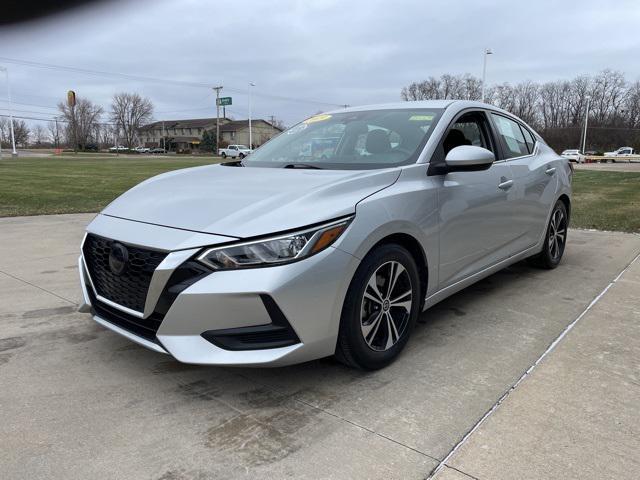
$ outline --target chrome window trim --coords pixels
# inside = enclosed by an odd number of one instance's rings
[[[533,152],[530,154],[517,157],[515,157],[503,160],[508,162],[510,161],[524,159],[530,157],[534,157],[538,152],[538,142],[536,141]]]

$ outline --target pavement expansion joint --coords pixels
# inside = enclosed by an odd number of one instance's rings
[[[77,305],[77,302],[73,301],[51,291],[30,282],[26,280],[16,276],[10,273],[0,270],[0,273],[28,285],[38,289],[56,297],[73,305]]]

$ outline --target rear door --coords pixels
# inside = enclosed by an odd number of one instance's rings
[[[512,243],[514,232],[512,223],[515,212],[509,203],[513,182],[513,177],[508,163],[502,159],[501,152],[486,112],[481,110],[464,111],[450,126],[432,160],[433,166],[443,162],[447,152],[459,145],[474,145],[486,148],[494,152],[496,160],[488,170],[450,172],[438,178],[441,183],[439,189],[440,233],[439,288],[445,288],[508,257],[513,252]]]
[[[537,139],[525,125],[509,117],[496,113],[490,113],[505,156],[513,174],[514,186],[512,190],[510,207],[515,213],[513,217],[514,227],[516,231],[514,243],[515,253],[519,253],[537,244],[546,228],[548,214],[555,199],[557,188],[557,171],[561,167],[559,158],[550,148],[543,148],[538,143]]]

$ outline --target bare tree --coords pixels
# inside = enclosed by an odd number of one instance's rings
[[[625,105],[626,115],[626,123],[628,128],[640,128],[640,79],[631,84],[627,93]]]
[[[42,125],[36,124],[32,131],[32,144],[37,147],[41,147],[45,142],[47,137],[45,129]]]
[[[111,108],[111,119],[120,130],[124,144],[130,148],[134,146],[134,140],[140,127],[152,120],[153,112],[153,104],[148,98],[144,98],[136,93],[120,93],[113,96]]]
[[[31,133],[31,131],[27,123],[23,120],[16,120],[14,117],[14,131],[15,143],[23,148],[27,147]]]
[[[606,69],[599,73],[593,80],[591,92],[591,110],[593,118],[597,125],[602,125],[610,121],[615,120],[625,99],[626,93],[626,80],[621,72]]]
[[[445,99],[465,99],[476,100],[481,98],[481,80],[469,74],[457,75],[444,74],[439,78],[431,77],[421,82],[415,82],[402,89],[401,94],[401,98],[406,101]]]
[[[14,118],[13,121],[15,146],[26,147],[28,143],[30,135],[30,129],[25,121]],[[6,117],[0,117],[0,141],[2,145],[7,147],[11,146],[11,138],[10,119]]]
[[[4,147],[9,146],[11,141],[10,138],[10,129],[9,118],[5,117],[0,117],[0,143]]]
[[[99,122],[103,111],[102,107],[94,104],[89,99],[77,97],[75,107],[70,107],[65,103],[59,103],[58,107],[66,123],[66,135],[68,143],[78,149],[83,150],[92,141],[95,130],[95,125]]]
[[[61,144],[62,132],[61,127],[58,122],[54,120],[48,122],[47,127],[49,139],[55,148],[59,148]]]

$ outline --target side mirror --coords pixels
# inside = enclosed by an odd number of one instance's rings
[[[446,156],[445,161],[448,171],[472,171],[488,169],[495,160],[493,152],[481,147],[468,145],[464,145],[453,148]]]

